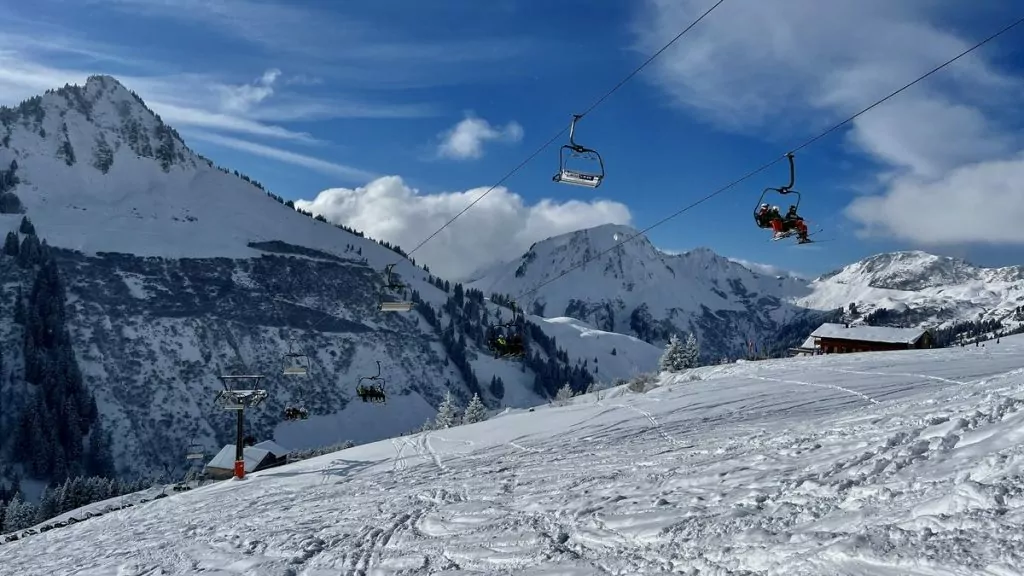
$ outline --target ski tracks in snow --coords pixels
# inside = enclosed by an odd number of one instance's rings
[[[758,379],[758,380],[799,385],[837,390],[846,394],[853,395],[873,404],[880,404],[881,402],[863,393],[834,384],[826,384],[775,378],[754,375],[750,375],[749,378]]]
[[[1024,551],[1018,528],[1024,521],[1024,398],[1023,355],[980,360],[982,365],[945,364],[941,373],[951,381],[981,379],[975,388],[924,386],[916,376],[858,378],[835,370],[921,373],[920,363],[837,360],[827,371],[815,366],[760,377],[756,366],[726,378],[676,386],[655,403],[642,395],[607,409],[582,407],[402,437],[252,475],[246,482],[227,481],[0,546],[0,574],[176,576],[203,572],[227,576],[366,576],[438,574],[612,575],[651,574],[754,575],[1020,573]],[[669,432],[686,429],[687,446]],[[337,478],[322,484],[319,473]]]

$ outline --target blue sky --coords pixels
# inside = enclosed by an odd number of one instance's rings
[[[0,102],[8,104],[96,72],[111,74],[136,91],[199,152],[261,181],[274,191],[328,217],[410,248],[530,154],[711,4],[713,0],[639,0],[625,2],[474,0],[341,2],[228,0],[0,0]],[[794,0],[770,5],[760,0],[729,0],[580,123],[577,140],[602,152],[609,177],[597,191],[553,183],[558,141],[416,255],[440,272],[458,276],[492,259],[514,257],[544,236],[611,221],[645,228],[821,131],[1020,16],[1003,7],[966,5],[956,1]],[[914,248],[965,257],[984,265],[1024,263],[1024,149],[1020,137],[1024,25],[798,155],[798,188],[804,192],[801,212],[828,242],[798,248],[790,242],[771,243],[750,216],[762,188],[784,184],[788,175],[783,163],[648,233],[655,245],[672,251],[707,246],[724,255],[815,275],[880,251]]]

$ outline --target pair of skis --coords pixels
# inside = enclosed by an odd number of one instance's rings
[[[830,241],[832,239],[820,240],[812,240],[811,237],[823,231],[822,227],[816,230],[808,233],[808,239],[804,241],[798,241],[797,245],[801,245],[824,242]],[[797,232],[795,230],[791,230],[777,236],[773,235],[769,240],[770,242],[774,242],[790,238]]]

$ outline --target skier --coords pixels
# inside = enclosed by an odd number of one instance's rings
[[[798,241],[801,243],[809,242],[807,227],[803,219],[797,212],[797,206],[791,204],[785,216],[780,223],[780,227],[776,228],[773,220],[773,228],[776,232],[776,236],[782,234],[786,234],[793,229],[797,230]]]
[[[285,419],[290,421],[302,419],[306,419],[308,416],[308,412],[302,408],[292,407],[287,407],[284,412]]]
[[[495,357],[506,356],[515,356],[522,355],[524,348],[523,339],[521,335],[517,333],[513,333],[512,335],[506,338],[505,336],[500,334],[495,337],[489,342],[490,346],[495,353]]]
[[[778,206],[771,206],[766,203],[760,205],[760,209],[756,215],[758,225],[762,228],[775,228],[774,222],[777,220],[781,223],[782,218]]]

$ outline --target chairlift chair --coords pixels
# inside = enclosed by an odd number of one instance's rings
[[[205,458],[205,450],[202,445],[196,442],[190,442],[190,443],[186,451],[186,460],[201,460]]]
[[[796,194],[796,203],[791,205],[799,209],[801,198],[800,192],[792,189],[795,184],[795,171],[794,154],[791,152],[787,154],[790,171],[790,179],[788,185],[777,188],[771,187],[765,188],[755,206],[754,215],[755,224],[760,228],[771,228],[770,223],[766,222],[763,223],[759,221],[758,214],[766,196],[770,192],[774,192],[783,195]]]
[[[413,309],[414,303],[406,297],[407,287],[399,281],[393,279],[393,269],[396,264],[391,264],[386,266],[386,279],[385,284],[381,289],[378,296],[378,310],[384,312],[408,312]],[[400,294],[397,300],[391,299],[395,297],[386,293],[389,289]]]
[[[569,143],[562,146],[559,153],[560,163],[560,170],[553,176],[552,181],[591,188],[596,188],[600,186],[605,176],[603,160],[599,153],[595,150],[581,146],[574,141],[574,132],[576,123],[583,115],[574,114],[570,129]],[[587,171],[576,167],[570,167],[570,164],[575,165],[577,160],[581,160],[585,166],[593,167]],[[600,170],[595,172],[594,168]]]
[[[310,369],[308,356],[292,350],[291,345],[289,345],[289,352],[284,355],[284,366],[282,374],[288,376],[304,376],[308,375]]]
[[[494,334],[487,340],[487,344],[493,353],[495,358],[503,358],[508,357],[521,358],[525,356],[525,343],[523,331],[523,326],[525,322],[522,312],[517,306],[515,302],[511,302],[512,316],[511,321],[493,326]]]
[[[364,402],[385,403],[386,399],[385,385],[386,381],[380,376],[381,372],[380,361],[376,361],[378,372],[376,376],[361,377],[357,383],[356,392],[357,396]],[[372,382],[366,385],[362,384],[364,380],[368,380]]]

